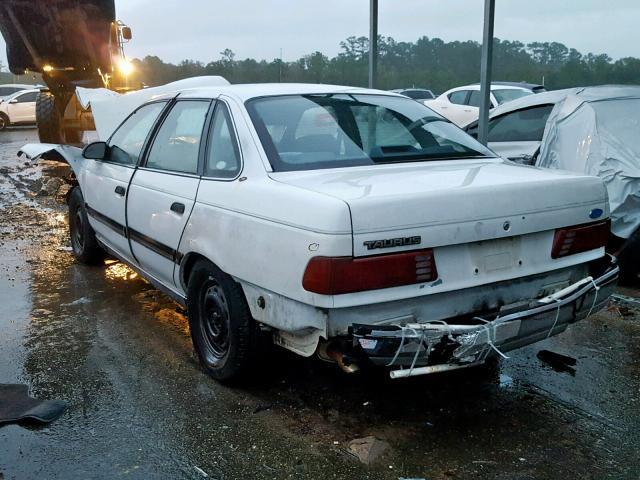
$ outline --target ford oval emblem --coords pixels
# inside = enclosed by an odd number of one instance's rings
[[[596,219],[602,216],[604,212],[603,211],[602,209],[598,208],[591,210],[589,217],[592,219]]]

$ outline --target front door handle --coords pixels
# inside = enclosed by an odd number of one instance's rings
[[[115,193],[119,195],[120,196],[124,196],[126,192],[126,189],[122,186],[117,186],[115,189]]]
[[[185,209],[185,205],[181,203],[175,202],[171,205],[170,210],[181,215],[184,213]]]

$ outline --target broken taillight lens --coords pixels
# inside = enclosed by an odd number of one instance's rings
[[[315,257],[310,260],[306,268],[303,279],[303,286],[307,291],[327,295],[332,295],[387,288],[420,283],[434,280],[438,277],[432,249],[358,258],[350,257]]]
[[[610,223],[607,219],[607,221],[558,229],[555,232],[552,250],[552,258],[558,258],[583,252],[603,247],[607,244],[610,230]]]

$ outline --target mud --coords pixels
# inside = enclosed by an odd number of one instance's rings
[[[65,172],[59,164],[26,162],[15,155],[22,143],[35,140],[31,130],[20,130],[0,135],[0,383],[27,383],[33,396],[64,399],[71,405],[64,415],[48,426],[8,425],[0,427],[0,479],[172,478],[261,479],[366,479],[426,478],[431,479],[636,478],[640,477],[640,304],[620,299],[562,335],[512,353],[500,366],[392,382],[380,371],[346,375],[332,365],[274,349],[256,368],[256,374],[246,383],[227,388],[203,374],[193,353],[183,310],[125,266],[110,259],[103,266],[89,267],[75,263],[69,250],[64,186],[46,188],[50,178]],[[386,448],[370,465],[364,465],[348,447],[353,440],[373,436]],[[535,356],[542,348],[578,359],[574,374],[555,371]],[[623,298],[640,298],[636,289],[619,289]]]

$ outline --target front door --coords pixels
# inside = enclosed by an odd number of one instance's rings
[[[126,233],[126,200],[128,188],[144,144],[155,121],[167,102],[158,102],[141,107],[128,118],[111,137],[106,160],[88,162],[82,186],[83,194],[89,219],[98,239],[125,259],[131,260],[131,253]]]
[[[165,285],[173,286],[173,274],[177,259],[177,251],[181,237],[194,205],[200,179],[198,168],[204,129],[212,101],[192,100],[183,100],[176,102],[164,120],[148,151],[147,157],[132,179],[127,202],[128,229],[133,254],[143,269]]]

